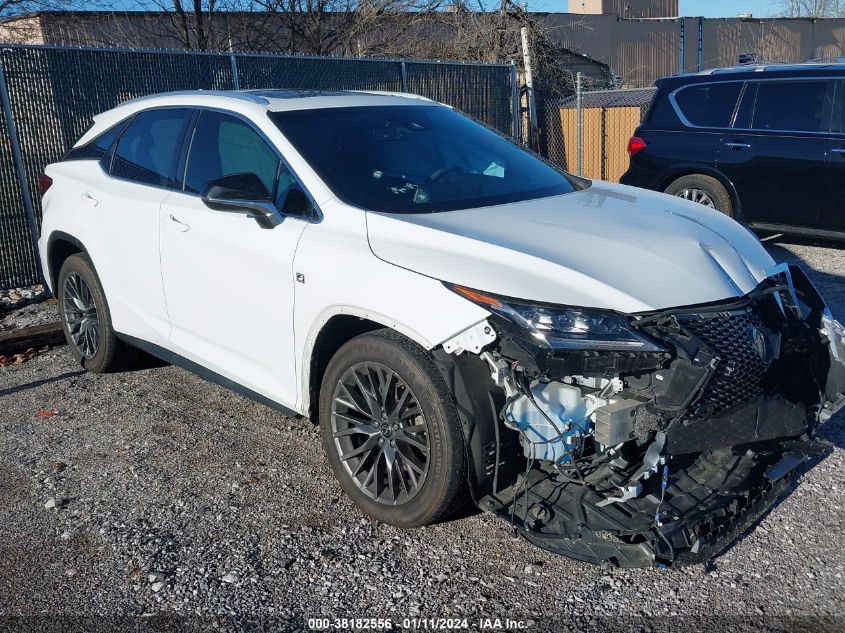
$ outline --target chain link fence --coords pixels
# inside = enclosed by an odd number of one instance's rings
[[[655,93],[655,88],[612,90],[580,90],[576,87],[575,93],[565,97],[546,99],[542,111],[538,115],[543,133],[541,137],[541,153],[555,164],[570,172],[592,179],[618,182],[629,166],[627,143],[647,112]]]
[[[35,254],[41,215],[37,186],[38,176],[47,164],[60,158],[91,124],[93,116],[131,98],[173,90],[282,88],[316,90],[381,90],[419,94],[453,106],[505,134],[518,135],[518,112],[513,112],[516,74],[511,65],[433,62],[435,61],[289,56],[265,54],[230,54],[177,51],[146,51],[38,46],[0,46],[0,95],[4,111],[0,121],[0,235],[0,289],[37,284],[41,279],[40,265]]]

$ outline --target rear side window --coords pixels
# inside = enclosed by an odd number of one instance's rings
[[[732,119],[742,86],[742,82],[725,82],[708,84],[694,85],[681,89],[675,96],[676,104],[683,115],[692,125],[702,127],[729,127]]]
[[[811,132],[829,132],[833,107],[834,81],[781,81],[759,82],[756,103],[752,120],[752,129],[764,130]]]
[[[188,109],[161,109],[142,112],[136,115],[120,137],[115,148],[110,170],[111,174],[117,177],[145,184],[160,186],[175,186],[174,179],[175,167],[182,141],[183,132],[190,113]]]
[[[279,165],[279,159],[275,152],[265,140],[251,127],[237,117],[212,111],[202,111],[194,132],[186,167],[185,190],[195,193],[202,193],[209,181],[224,176],[245,173],[253,173],[259,177],[269,192],[273,192]]]
[[[125,119],[119,123],[102,133],[94,139],[82,146],[71,148],[65,155],[64,160],[98,160],[104,157],[110,148],[113,142],[126,126],[129,119]]]

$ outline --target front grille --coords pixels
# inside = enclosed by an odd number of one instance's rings
[[[751,310],[722,313],[684,315],[678,317],[678,321],[691,333],[701,340],[718,359],[715,374],[691,408],[692,417],[707,417],[719,414],[739,403],[754,399],[763,393],[762,380],[768,364],[763,360],[768,342],[765,329],[759,316]]]

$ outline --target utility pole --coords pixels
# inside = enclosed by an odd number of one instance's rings
[[[537,136],[538,124],[533,79],[528,33],[528,27],[522,27],[521,32],[522,50],[525,75],[525,80],[529,111],[529,118],[531,134],[531,145],[534,150],[539,149],[537,146]]]

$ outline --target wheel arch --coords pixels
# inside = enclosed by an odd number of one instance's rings
[[[47,247],[47,259],[48,269],[46,272],[50,286],[55,294],[60,270],[65,261],[71,256],[75,254],[84,254],[90,256],[86,247],[79,239],[72,235],[61,231],[53,231],[49,237]]]
[[[695,164],[683,164],[675,167],[670,171],[663,173],[658,180],[657,187],[660,192],[665,192],[668,187],[675,181],[685,176],[700,175],[709,176],[717,180],[726,190],[731,199],[734,213],[734,219],[738,220],[742,218],[742,211],[741,202],[735,187],[731,180],[717,168],[705,165]]]
[[[332,357],[348,341],[362,334],[384,328],[394,330],[405,336],[427,350],[431,350],[434,345],[418,332],[392,320],[383,315],[349,308],[336,308],[329,313],[325,313],[318,319],[312,328],[305,343],[302,366],[303,382],[301,411],[316,423],[319,416],[319,393],[324,373]]]
[[[485,498],[492,502],[497,492],[512,485],[521,466],[518,457],[516,434],[506,432],[499,420],[499,413],[505,402],[504,393],[493,383],[488,365],[477,355],[468,352],[458,355],[448,353],[439,345],[432,345],[420,337],[378,316],[344,312],[333,314],[324,320],[309,339],[304,365],[303,406],[299,409],[314,422],[319,423],[319,394],[322,380],[330,360],[345,343],[362,334],[381,329],[390,329],[404,335],[427,351],[444,381],[456,407],[461,427],[467,459],[467,478],[473,499],[478,503]]]

